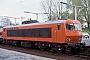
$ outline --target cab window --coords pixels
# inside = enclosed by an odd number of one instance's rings
[[[81,25],[79,24],[66,24],[66,30],[81,30]]]
[[[58,24],[57,27],[58,30],[60,30],[60,24]]]

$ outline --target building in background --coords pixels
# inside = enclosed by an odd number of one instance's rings
[[[8,26],[15,25],[11,23],[10,19],[2,17],[0,17],[0,26]]]
[[[84,28],[88,27],[87,22],[85,21],[83,21],[82,26],[82,28]]]

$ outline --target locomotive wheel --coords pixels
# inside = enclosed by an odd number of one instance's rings
[[[59,48],[55,51],[58,53],[62,53],[62,52],[61,48]]]
[[[42,43],[39,43],[39,47],[40,51],[44,51],[44,47]]]
[[[51,52],[52,52],[53,54],[54,50],[52,47],[50,51]]]
[[[44,51],[44,48],[40,48],[40,51]]]
[[[43,49],[41,45],[39,47],[40,51],[44,51],[44,47]]]
[[[57,53],[63,53],[59,50],[57,50]]]
[[[71,49],[72,48],[68,47],[65,49],[65,51],[67,54],[71,53]]]

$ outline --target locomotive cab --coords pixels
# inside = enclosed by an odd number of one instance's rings
[[[77,42],[75,43],[80,42],[81,42],[82,38],[82,31],[80,22],[76,20],[72,20],[74,21],[68,21],[70,22],[67,21],[66,25],[65,23],[66,29],[65,28],[66,36],[66,42],[68,43],[73,42]]]
[[[63,52],[68,53],[72,53],[74,51],[83,51],[82,48],[82,46],[86,45],[83,43],[81,43],[82,37],[82,31],[80,22],[77,20],[66,20],[64,23],[63,27],[64,27],[62,32],[64,32],[62,34],[64,38],[63,39],[65,45],[63,46],[65,47],[59,47],[61,48]],[[64,49],[64,50],[63,51],[63,49]]]

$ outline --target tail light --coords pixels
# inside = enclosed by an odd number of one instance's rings
[[[70,41],[70,38],[65,39],[68,41]]]
[[[2,32],[0,32],[0,35],[2,35]]]

